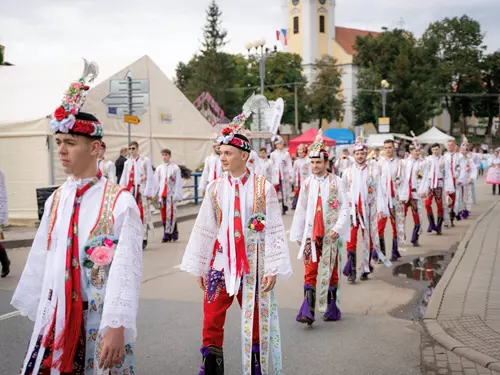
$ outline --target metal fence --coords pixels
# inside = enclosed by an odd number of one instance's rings
[[[194,204],[198,206],[200,198],[199,193],[199,180],[201,177],[202,173],[200,172],[192,172],[191,175],[194,181],[193,185],[182,186],[185,191],[189,189],[194,189],[194,191],[193,195],[183,199],[183,201],[194,201]]]

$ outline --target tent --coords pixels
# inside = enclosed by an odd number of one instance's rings
[[[444,145],[446,145],[449,140],[455,140],[455,138],[439,130],[437,127],[433,126],[428,130],[417,137],[419,142],[422,144],[431,144],[436,143]]]
[[[70,83],[78,78],[83,68],[83,62],[60,68],[61,78],[30,67],[4,67],[15,70],[7,72],[0,68],[0,103],[2,107],[0,114],[0,166],[6,176],[9,199],[9,217],[12,221],[35,220],[37,216],[36,188],[62,183],[67,178],[59,163],[54,141],[50,130],[48,117],[60,102],[62,94]],[[139,143],[141,154],[151,157],[154,166],[161,163],[160,151],[164,148],[169,148],[172,152],[172,160],[193,170],[199,167],[211,150],[211,137],[213,129],[204,117],[148,56],[144,56],[94,87],[89,92],[83,110],[92,113],[104,123],[105,141],[107,145],[107,159],[117,160],[120,148],[126,146],[128,140],[126,127],[121,118],[112,117],[103,100],[110,92],[110,80],[117,79],[123,80],[128,72],[132,72],[134,79],[149,79],[149,101],[144,115],[140,116],[140,124],[132,126],[132,139]],[[30,74],[29,70],[38,72]]]
[[[336,145],[345,145],[354,143],[355,138],[353,132],[345,128],[330,128],[323,132],[325,136],[336,141]]]
[[[313,143],[319,131],[313,128],[311,128],[299,136],[289,141],[289,152],[291,156],[296,153],[297,149],[300,144],[305,144],[309,145]],[[323,136],[324,142],[327,146],[335,146],[336,144],[335,140],[328,138],[330,137]]]

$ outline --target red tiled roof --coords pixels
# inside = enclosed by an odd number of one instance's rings
[[[354,48],[357,36],[364,37],[370,34],[374,37],[378,36],[380,33],[378,32],[363,30],[341,27],[336,27],[336,40],[340,45],[348,54],[356,56],[357,52]]]

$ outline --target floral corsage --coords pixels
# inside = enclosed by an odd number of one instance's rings
[[[369,185],[368,188],[368,194],[372,194],[374,191],[374,187],[373,185]]]
[[[333,209],[335,209],[339,207],[339,202],[338,200],[334,198],[330,198],[328,202],[329,206]]]
[[[83,262],[83,266],[90,269],[94,267],[94,265],[99,266],[104,266],[108,265],[112,262],[116,249],[119,240],[115,237],[110,235],[101,235],[90,239],[85,246],[85,251],[87,255],[87,259]]]
[[[249,218],[247,228],[250,232],[257,233],[262,232],[265,228],[265,215],[261,213],[257,213]]]
[[[417,179],[421,180],[423,177],[423,175],[421,171],[420,170],[417,174]]]

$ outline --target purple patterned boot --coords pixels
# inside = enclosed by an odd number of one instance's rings
[[[340,320],[341,316],[341,313],[338,307],[336,302],[337,298],[337,287],[331,286],[329,287],[328,296],[328,308],[324,315],[323,316],[323,320],[326,321],[336,321]]]
[[[312,325],[315,320],[315,304],[316,300],[315,291],[315,287],[309,284],[304,284],[304,300],[302,304],[298,314],[295,321],[306,324]]]
[[[163,243],[169,242],[169,238],[168,240],[169,235],[166,232],[166,223],[163,223],[163,232],[162,243]]]
[[[427,230],[428,233],[430,233],[435,230],[436,230],[436,225],[435,221],[434,216],[433,214],[429,214],[427,215],[429,222],[429,226]]]
[[[396,238],[393,239],[392,252],[391,261],[396,261],[400,259],[401,257],[401,256],[398,250],[398,239]]]
[[[202,346],[200,350],[202,357],[202,364],[198,375],[224,375],[224,368],[223,349],[213,346],[206,347]]]
[[[345,266],[343,270],[343,274],[347,277],[348,277],[348,281],[351,283],[355,283],[356,277],[356,253],[351,251],[348,251],[348,259]]]
[[[411,242],[412,243],[414,247],[419,247],[419,233],[418,235],[420,228],[420,224],[418,224],[414,226]]]
[[[252,347],[252,356],[251,371],[251,375],[262,375],[261,371],[260,360],[260,348],[259,344],[253,344]]]

